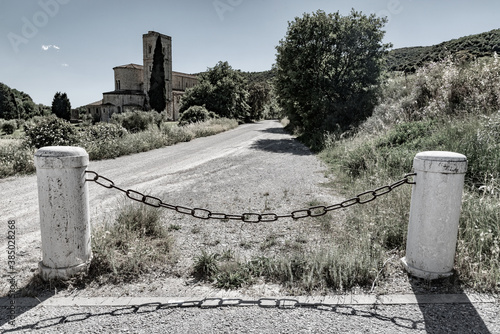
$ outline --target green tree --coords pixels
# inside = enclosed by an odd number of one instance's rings
[[[157,38],[153,56],[153,62],[152,71],[150,79],[150,89],[148,93],[150,107],[158,112],[163,112],[166,108],[166,94],[165,75],[164,60],[163,47],[161,41],[161,36],[158,36]]]
[[[0,82],[0,118],[7,119],[28,119],[42,114],[42,107],[35,104],[29,95],[23,92],[16,89],[11,88],[4,84]]]
[[[255,82],[249,86],[248,103],[250,107],[250,118],[256,120],[262,119],[264,117],[264,113],[266,105],[270,102],[271,98],[271,89],[270,85],[265,82]]]
[[[68,98],[66,93],[57,92],[54,97],[52,103],[52,113],[56,115],[58,117],[65,120],[69,121],[71,118],[71,104],[69,98]]]
[[[220,62],[214,67],[209,69],[200,75],[198,84],[192,88],[188,89],[182,99],[182,105],[179,112],[183,112],[192,106],[205,106],[207,110],[211,111],[220,117],[232,118],[244,121],[249,115],[250,108],[247,103],[248,92],[247,92],[244,78],[240,72],[235,70],[226,62]]]
[[[290,120],[291,127],[303,131],[303,137],[311,145],[320,144],[323,133],[340,129],[345,130],[357,124],[371,114],[376,103],[376,89],[379,83],[383,57],[390,45],[381,43],[384,34],[383,27],[387,20],[373,15],[367,16],[353,10],[346,17],[338,13],[327,14],[319,9],[316,13],[306,14],[290,23],[285,39],[280,41],[277,47],[277,53],[275,86],[279,102]]]
[[[19,118],[21,110],[17,104],[17,101],[13,92],[7,85],[0,83],[0,118],[7,119],[6,120]]]

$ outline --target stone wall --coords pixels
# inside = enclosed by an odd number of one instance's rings
[[[143,92],[143,66],[134,64],[130,64],[128,65],[120,66],[113,68],[114,72],[115,84],[115,91],[125,90],[138,91]]]
[[[190,88],[194,86],[198,83],[198,80],[196,76],[178,72],[173,72],[172,77],[173,83],[172,81],[172,86],[174,91],[184,91],[188,88]]]

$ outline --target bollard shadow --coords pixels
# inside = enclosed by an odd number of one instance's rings
[[[465,292],[459,279],[454,276],[430,281],[414,277],[408,274],[409,280],[424,319],[425,331],[430,334],[453,333],[476,333],[491,334],[485,323]],[[442,303],[434,301],[429,303],[429,294],[438,294],[442,299]],[[458,295],[461,301],[454,303],[450,302],[452,295],[455,299]]]

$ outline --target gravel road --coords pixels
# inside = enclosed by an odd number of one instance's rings
[[[160,198],[169,204],[210,209],[214,212],[241,214],[247,212],[287,214],[294,210],[321,204],[333,204],[343,199],[322,185],[329,181],[321,163],[309,150],[284,132],[280,123],[272,121],[244,125],[222,134],[147,152],[105,161],[91,162],[88,168],[114,181],[117,186],[140,191]],[[121,307],[65,307],[43,306],[19,308],[15,327],[1,321],[3,332],[32,332],[34,328],[41,333],[233,333],[237,332],[252,333],[345,333],[500,333],[498,303],[443,305],[362,305],[327,308],[278,309],[254,306],[242,307],[191,308]],[[286,245],[295,240],[307,240],[304,247],[319,247],[324,238],[316,220],[300,220],[284,219],[277,222],[256,224],[200,220],[165,209],[164,223],[178,227],[173,233],[180,260],[170,270],[171,276],[147,276],[143,281],[115,286],[92,287],[82,290],[61,292],[73,296],[157,296],[253,298],[283,296],[281,287],[270,284],[257,284],[240,291],[226,292],[191,280],[188,272],[194,257],[204,250],[215,252],[233,251],[235,256],[243,260],[262,250],[262,243],[272,237],[273,245],[265,250],[267,256],[286,251]],[[18,285],[25,283],[36,269],[41,256],[36,181],[35,175],[0,180],[0,209],[2,224],[16,220],[18,253],[16,259]],[[121,193],[90,183],[89,188],[92,226],[113,220],[117,207],[130,203]],[[411,284],[394,284],[394,293],[412,293]],[[6,238],[0,240],[0,263],[6,263]],[[8,286],[3,270],[0,295],[5,297]]]
[[[250,212],[273,212],[284,214],[309,206],[314,202],[331,203],[340,200],[321,184],[328,181],[321,163],[307,149],[284,132],[280,123],[275,121],[266,121],[242,125],[235,129],[221,134],[151,151],[110,160],[91,162],[88,168],[114,181],[116,185],[126,189],[134,189],[160,198],[167,203],[190,207],[206,208],[216,212],[239,214]],[[153,285],[163,293],[171,295],[186,294],[185,287],[186,271],[192,264],[193,257],[200,254],[201,249],[213,252],[233,251],[241,259],[250,256],[266,238],[271,237],[277,246],[295,238],[307,236],[312,247],[323,238],[321,232],[306,221],[296,222],[290,219],[277,222],[262,224],[199,220],[165,209],[163,217],[166,225],[175,225],[180,228],[173,233],[180,258],[177,264],[171,271],[184,278],[180,280],[165,278],[170,283]],[[8,220],[15,220],[17,229],[16,234],[18,279],[20,285],[31,276],[41,258],[36,176],[28,176],[0,180],[2,199],[0,203],[1,218],[6,224]],[[90,182],[89,189],[91,222],[93,226],[112,221],[118,207],[132,203],[121,193]],[[135,284],[109,293],[120,295],[142,289]],[[6,237],[0,240],[0,261],[6,261]],[[280,247],[270,247],[269,254],[280,251]],[[8,284],[1,284],[2,289],[4,294]]]

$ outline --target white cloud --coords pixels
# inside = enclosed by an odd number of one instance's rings
[[[51,48],[58,50],[60,50],[60,47],[59,47],[55,45],[42,45],[42,49],[43,51],[47,51]]]
[[[69,64],[65,63],[61,64],[62,67],[69,67]]]

